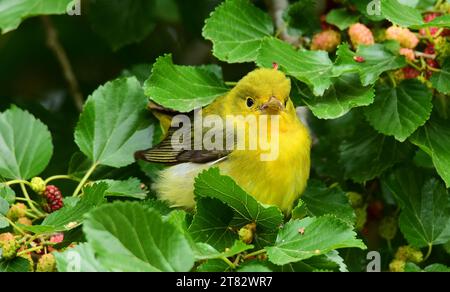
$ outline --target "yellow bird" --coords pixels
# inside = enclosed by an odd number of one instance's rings
[[[237,139],[233,135],[234,149],[209,149],[201,148],[181,149],[172,145],[174,132],[172,128],[168,131],[167,137],[155,148],[137,152],[136,157],[147,161],[172,164],[160,172],[158,178],[152,186],[160,199],[166,201],[172,206],[190,208],[195,207],[194,192],[194,179],[202,171],[210,167],[218,167],[221,173],[230,176],[247,192],[264,204],[278,206],[283,212],[287,213],[291,211],[294,202],[302,193],[306,186],[310,170],[310,156],[311,140],[307,129],[297,117],[295,108],[289,96],[291,88],[290,79],[283,73],[276,68],[270,69],[261,68],[251,72],[244,77],[225,95],[218,98],[211,104],[202,109],[202,118],[212,115],[220,116],[225,121],[229,116],[238,127],[246,126],[244,133],[245,148],[236,148]],[[251,135],[258,137],[263,134],[267,136],[268,144],[261,145],[258,142],[256,147],[250,148]],[[262,154],[275,153],[274,159],[263,159]],[[233,117],[246,117],[245,123],[238,119]],[[252,125],[261,130],[256,132],[252,131]],[[192,136],[188,144],[194,145]],[[252,116],[256,119],[246,119]]]

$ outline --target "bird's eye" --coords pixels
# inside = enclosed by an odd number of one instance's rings
[[[247,98],[246,103],[246,104],[248,107],[252,107],[254,104],[254,100],[251,98]]]

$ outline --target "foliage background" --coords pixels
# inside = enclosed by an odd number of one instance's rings
[[[398,44],[388,43],[358,50],[356,54],[364,56],[367,62],[355,64],[350,46],[343,45],[338,48],[339,56],[309,51],[297,54],[291,46],[268,36],[272,35],[270,14],[276,9],[267,1],[229,1],[230,9],[223,12],[222,19],[233,19],[233,25],[244,30],[229,28],[217,17],[204,28],[205,21],[222,1],[206,0],[139,0],[117,1],[86,0],[81,2],[82,16],[57,15],[26,18],[17,29],[6,33],[8,10],[0,11],[0,27],[4,31],[0,38],[0,111],[4,112],[13,104],[28,111],[48,126],[53,142],[53,154],[47,167],[39,175],[45,178],[60,173],[82,178],[92,164],[80,152],[99,163],[90,179],[129,180],[117,183],[114,190],[111,181],[83,187],[83,198],[65,202],[65,211],[33,223],[44,228],[28,231],[44,236],[63,231],[67,240],[59,247],[58,270],[71,270],[69,243],[79,243],[74,250],[84,260],[80,270],[248,270],[258,271],[275,270],[290,271],[337,270],[364,271],[367,263],[365,249],[381,251],[382,270],[389,270],[389,264],[398,257],[397,248],[407,245],[422,250],[425,260],[402,259],[408,270],[449,270],[450,208],[447,187],[450,183],[450,110],[448,97],[449,61],[443,61],[438,91],[435,81],[430,88],[415,79],[398,81],[396,90],[390,82],[395,71],[408,65],[398,53]],[[129,111],[145,109],[140,87],[154,99],[163,99],[162,105],[174,105],[155,93],[158,87],[174,88],[151,78],[176,69],[210,74],[219,67],[224,81],[237,81],[257,65],[269,67],[274,60],[295,79],[292,96],[297,105],[307,105],[313,113],[307,117],[314,135],[312,176],[307,190],[291,218],[283,219],[278,210],[264,208],[255,201],[246,217],[235,218],[243,206],[223,199],[217,190],[232,192],[226,186],[233,183],[213,170],[202,175],[196,183],[197,215],[170,209],[153,199],[151,192],[135,188],[141,181],[149,186],[157,166],[122,163],[136,149],[151,146],[151,137],[135,135],[141,137],[120,157],[99,157],[90,152],[86,128],[116,112],[115,103],[127,97]],[[342,31],[343,43],[350,42],[345,32],[350,24],[358,21],[368,24],[374,33],[391,25],[390,21],[417,30],[424,25],[417,15],[444,1],[420,0],[399,2],[410,5],[403,15],[394,14],[397,1],[378,18],[366,15],[364,9],[369,1],[324,1],[303,0],[290,2],[283,15],[287,26],[276,35],[286,41],[290,35],[306,47],[313,35],[322,30],[320,17],[335,9],[345,8],[334,22]],[[60,43],[70,60],[83,97],[93,99],[98,117],[89,117],[85,110],[78,125],[79,113],[57,59],[46,44],[49,27],[57,30]],[[257,220],[256,238],[250,245],[237,241],[240,228]],[[248,33],[255,37],[254,44],[236,49],[219,44],[222,38],[244,43]],[[151,126],[154,142],[160,138],[158,123],[149,113],[135,118]],[[22,260],[0,261],[0,269],[11,270],[28,269]],[[68,198],[78,183],[63,180],[55,183]],[[109,212],[142,219],[129,222],[106,218]],[[268,225],[259,224],[254,212],[264,209],[270,219]],[[100,90],[98,86],[122,76],[136,76],[138,80],[114,81]],[[402,120],[395,124],[386,108],[396,110]],[[172,64],[193,66],[216,64],[214,68],[176,67]],[[223,228],[220,235],[205,232],[211,226]],[[67,227],[67,223],[84,221],[84,227]],[[218,218],[212,217],[208,210],[224,210]],[[448,13],[438,26],[449,27]],[[142,255],[135,245],[142,242],[146,248]],[[243,200],[249,195],[242,191],[234,194]],[[212,100],[212,93],[199,92],[208,100]],[[164,247],[163,255],[155,253],[155,247]],[[305,236],[298,240],[299,231],[306,228]],[[111,255],[124,257],[122,261],[113,261]],[[213,183],[217,192],[205,186]],[[319,79],[315,71],[324,69]],[[12,187],[19,197],[22,190]],[[188,111],[193,109],[181,106],[180,110]],[[129,190],[117,190],[118,184]],[[187,260],[177,262],[181,254]],[[326,243],[322,246],[316,242],[320,239]],[[111,101],[110,107],[101,100]],[[5,180],[13,178],[0,174]]]

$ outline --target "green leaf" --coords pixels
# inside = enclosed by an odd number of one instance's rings
[[[71,0],[54,0],[50,1],[44,0],[2,0],[0,4],[0,30],[2,33],[6,33],[17,28],[23,20],[29,17],[41,15],[52,14],[61,14],[66,13],[67,7]]]
[[[422,127],[418,129],[410,139],[411,142],[416,145],[430,156],[438,173],[445,182],[447,187],[450,187],[450,152],[448,151],[450,143],[450,129],[448,126],[448,120],[442,120],[437,117],[433,117]]]
[[[274,206],[265,207],[250,195],[248,194],[229,177],[220,175],[218,168],[211,168],[201,173],[195,180],[194,191],[196,197],[208,197],[217,199],[231,207],[235,213],[232,224],[235,226],[243,226],[249,223],[253,222],[257,225],[257,229],[254,242],[256,246],[264,246],[273,242],[279,227],[283,221],[283,216],[280,210]]]
[[[446,265],[440,264],[438,263],[429,265],[422,269],[417,265],[413,263],[409,262],[407,262],[405,266],[405,272],[450,272],[450,267],[444,266]]]
[[[348,272],[347,267],[343,261],[342,257],[339,256],[339,251],[333,250],[326,254],[312,257],[308,259],[301,261],[289,263],[282,266],[273,266],[272,269],[277,272],[306,272],[329,271],[335,271]]]
[[[386,170],[409,155],[410,149],[409,145],[405,143],[399,143],[394,138],[385,136],[377,133],[369,127],[362,127],[354,134],[343,141],[339,148],[340,152],[340,162],[344,167],[345,172],[344,174],[345,178],[349,178],[356,182],[362,183],[372,179],[380,175]]]
[[[393,23],[403,27],[407,27],[415,25],[419,25],[423,24],[423,20],[420,11],[414,8],[400,3],[396,0],[381,0],[381,12],[384,17]]]
[[[183,112],[188,112],[192,110],[206,105],[212,102],[217,97],[225,94],[228,90],[224,83],[211,68],[217,69],[213,67],[208,67],[204,66],[200,67],[174,65],[170,54],[158,58],[153,66],[152,73],[149,79],[145,82],[144,86],[145,94],[161,106]]]
[[[394,53],[388,48],[393,42],[388,42],[385,44],[377,44],[368,46],[362,45],[358,46],[357,52],[352,52],[348,44],[339,45],[337,52],[338,58],[336,59],[335,66],[333,69],[333,74],[338,77],[344,73],[353,72],[358,72],[360,76],[362,84],[366,86],[370,84],[374,84],[382,73],[388,71],[397,69],[406,66],[406,62],[404,57]],[[354,56],[360,56],[364,58],[364,61],[360,63],[354,60]]]
[[[55,257],[57,266],[57,270],[60,272],[104,272],[109,271],[100,264],[96,258],[95,253],[92,247],[87,243],[80,243],[76,247],[67,249],[63,252],[57,252],[53,253]]]
[[[1,229],[5,228],[9,226],[9,222],[6,217],[0,214],[0,229]]]
[[[432,83],[434,88],[435,88],[440,92],[444,94],[450,94],[450,58],[448,58],[443,62],[442,67],[439,72],[434,72],[430,79]]]
[[[197,267],[196,271],[199,272],[221,272],[228,271],[230,270],[230,266],[222,260],[216,259],[214,260],[209,260],[204,263],[203,263]]]
[[[16,198],[16,196],[14,190],[10,187],[4,184],[0,184],[0,198],[4,199],[5,200],[10,204],[12,204],[15,202]]]
[[[306,189],[301,198],[306,205],[307,214],[311,216],[316,216],[316,217],[328,214],[333,215],[350,225],[353,225],[356,218],[355,214],[348,200],[347,195],[341,188],[337,186],[327,187],[323,182],[316,180],[310,180]]]
[[[444,265],[442,264],[437,263],[429,265],[423,269],[425,270],[423,271],[428,272],[450,272],[450,267]]]
[[[105,195],[109,197],[125,197],[139,199],[145,199],[147,196],[146,192],[141,189],[141,182],[136,178],[130,178],[127,180],[109,180],[111,179],[103,180],[98,181],[108,183],[108,187],[106,191]]]
[[[333,216],[322,216],[290,221],[279,231],[275,245],[266,247],[267,253],[270,261],[275,264],[280,265],[296,262],[327,253],[335,249],[342,248],[357,247],[362,249],[366,248],[363,242],[356,238],[356,234],[349,225]],[[301,229],[303,230],[303,235],[298,231]]]
[[[194,241],[206,243],[212,246],[217,250],[222,251],[231,246],[238,237],[236,232],[232,230],[232,221],[234,213],[233,210],[217,199],[207,198],[197,198],[196,212],[191,225],[189,228],[189,233]]]
[[[315,116],[321,119],[334,119],[342,116],[349,112],[352,108],[357,107],[370,105],[373,101],[373,98],[375,94],[372,86],[362,86],[357,74],[348,73],[337,78],[333,78],[333,83],[331,87],[324,92],[323,96],[314,96],[306,90],[303,93],[303,101],[311,110]]]
[[[264,263],[263,262],[251,261],[252,262],[247,262],[243,263],[237,271],[238,272],[250,272],[257,273],[272,272],[272,270]]]
[[[120,77],[136,77],[141,84],[143,84],[147,80],[151,73],[153,64],[142,63],[140,64],[134,65],[127,69],[125,69],[120,73]]]
[[[21,257],[17,257],[13,259],[8,261],[0,261],[0,272],[29,272],[30,270],[30,265],[29,261]]]
[[[50,160],[53,150],[52,139],[47,127],[43,123],[36,119],[29,113],[14,106],[13,105],[10,109],[0,114],[0,176],[9,179],[28,179],[37,175],[45,169]]]
[[[184,235],[174,226],[168,222],[164,222],[158,212],[135,203],[116,202],[112,204],[107,204],[90,212],[84,225],[83,229],[89,243],[93,248],[100,263],[109,270],[115,271],[189,271],[194,263],[194,255]]]
[[[93,30],[106,40],[115,51],[126,45],[142,41],[155,27],[155,1],[151,0],[130,0],[126,1],[118,0],[97,0],[89,2],[89,17]]]
[[[6,215],[9,209],[10,205],[6,200],[1,197],[0,198],[0,215]]]
[[[341,30],[345,30],[346,29],[351,25],[358,22],[360,15],[351,12],[344,8],[340,8],[342,9],[334,9],[329,12],[326,17],[327,22],[336,26]]]
[[[391,135],[401,142],[405,141],[416,129],[425,124],[430,116],[432,108],[432,92],[422,83],[415,79],[409,79],[401,82],[397,87],[393,87],[385,85],[381,85],[377,87],[375,101],[371,106],[365,108],[365,113],[368,121],[377,131],[386,135]]]
[[[290,44],[274,38],[268,38],[263,41],[257,57],[256,62],[259,66],[270,68],[274,61],[288,74],[305,83],[312,88],[314,95],[321,95],[331,86],[332,82],[331,78],[332,76],[331,72],[333,64],[329,57],[327,52],[321,51],[310,51],[306,50],[296,51]]]
[[[231,63],[237,63],[254,61],[262,40],[266,37],[272,35],[274,30],[271,18],[264,12],[254,6],[247,0],[228,0],[216,8],[216,9],[206,21],[202,34],[204,38],[213,42],[213,54],[219,59]]]
[[[134,78],[119,79],[109,82],[99,88],[88,98],[75,130],[75,141],[83,153],[96,164],[101,164],[116,167],[122,167],[134,162],[134,155],[135,151],[147,148],[151,145],[153,125],[149,125],[149,123],[146,119],[146,109],[147,100],[139,82]]]
[[[307,34],[311,34],[321,29],[320,24],[320,20],[316,12],[317,8],[317,0],[304,0],[302,1],[298,1],[289,6],[287,12],[286,21],[289,27],[290,28],[294,28],[300,30],[303,35]]]
[[[398,169],[382,180],[383,187],[393,194],[402,209],[399,220],[399,227],[405,237],[411,245],[419,248],[431,245],[442,244],[446,242],[450,239],[450,207],[449,194],[441,182],[433,178],[426,181],[413,169],[409,168],[407,169]]]
[[[174,210],[163,201],[157,199],[151,198],[148,199],[142,202],[141,206],[142,205],[157,210],[162,215],[167,215],[173,211]]]

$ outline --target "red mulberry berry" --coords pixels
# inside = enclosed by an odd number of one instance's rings
[[[421,73],[417,70],[411,67],[407,67],[403,68],[403,74],[405,79],[412,79],[417,78],[420,74]]]
[[[63,206],[63,199],[62,195],[60,191],[56,186],[52,185],[48,185],[45,190],[44,194],[46,198],[48,205],[48,211],[53,212],[58,210],[62,208]]]
[[[439,13],[429,13],[424,16],[424,22],[427,23],[432,21],[437,17],[441,16],[441,14]],[[435,35],[439,30],[439,28],[437,27],[429,27],[429,29],[431,36],[435,36]],[[427,33],[426,29],[420,29],[419,33],[424,36],[428,34]]]

